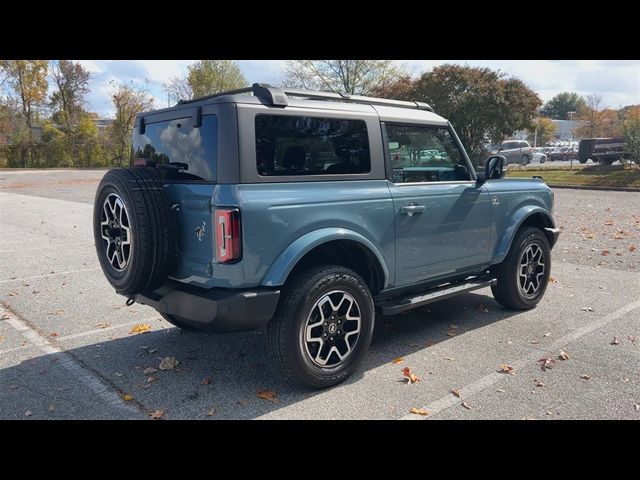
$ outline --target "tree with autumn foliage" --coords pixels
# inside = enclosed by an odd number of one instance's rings
[[[627,108],[624,115],[621,128],[623,137],[625,140],[628,152],[630,152],[632,160],[636,163],[640,165],[640,105],[636,105]]]
[[[231,60],[201,60],[188,66],[188,70],[186,75],[172,77],[168,82],[164,84],[164,89],[173,101],[186,100],[194,98],[242,88],[247,86],[248,83],[237,63]]]
[[[57,89],[51,94],[49,107],[52,109],[52,120],[56,123],[64,127],[67,132],[71,130],[73,125],[77,125],[85,113],[84,107],[85,97],[89,90],[88,84],[91,76],[90,72],[77,63],[67,60],[51,61],[50,70],[50,75]]]
[[[422,74],[414,83],[413,100],[423,101],[431,105],[437,113],[451,121],[467,151],[474,161],[483,160],[483,145],[488,139],[496,143],[519,130],[528,130],[534,127],[535,115],[542,102],[538,95],[517,78],[506,77],[503,73],[485,68],[446,64]]]
[[[537,121],[537,125],[527,131],[528,139],[529,143],[534,146],[543,145],[555,139],[556,126],[550,118],[544,117],[540,117]]]
[[[112,94],[112,100],[115,111],[115,119],[109,128],[110,146],[114,156],[113,160],[116,165],[124,166],[129,163],[131,144],[131,137],[134,125],[136,114],[140,112],[149,110],[153,108],[153,99],[146,88],[139,88],[132,83],[128,84],[112,82],[112,86],[114,90]]]

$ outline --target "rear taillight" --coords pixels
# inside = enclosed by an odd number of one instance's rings
[[[230,263],[239,260],[242,254],[241,232],[240,213],[237,208],[216,208],[214,215],[214,221],[216,232],[216,258],[219,263]]]

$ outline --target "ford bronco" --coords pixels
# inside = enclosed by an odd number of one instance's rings
[[[112,169],[103,177],[96,194],[94,213],[95,246],[103,272],[116,292],[127,297],[127,305],[136,302],[154,307],[163,318],[182,329],[224,332],[266,328],[269,353],[287,377],[314,388],[330,387],[344,380],[359,367],[369,347],[376,314],[392,315],[462,293],[490,286],[497,301],[507,309],[521,310],[536,307],[547,287],[551,264],[550,252],[559,234],[552,217],[553,193],[541,179],[502,179],[505,157],[491,156],[477,174],[451,124],[426,104],[332,93],[276,88],[261,83],[247,88],[180,102],[175,107],[139,114],[135,120],[130,168]]]

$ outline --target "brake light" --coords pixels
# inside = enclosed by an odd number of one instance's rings
[[[240,259],[242,254],[241,232],[240,213],[237,208],[217,208],[214,213],[214,221],[216,232],[216,258],[219,263],[231,263]]]

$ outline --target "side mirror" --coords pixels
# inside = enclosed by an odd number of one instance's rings
[[[503,177],[504,171],[504,167],[506,163],[505,157],[496,155],[490,157],[486,160],[484,168],[484,172],[479,172],[477,175],[477,180],[479,184],[483,183],[488,180],[493,179],[499,179]]]

